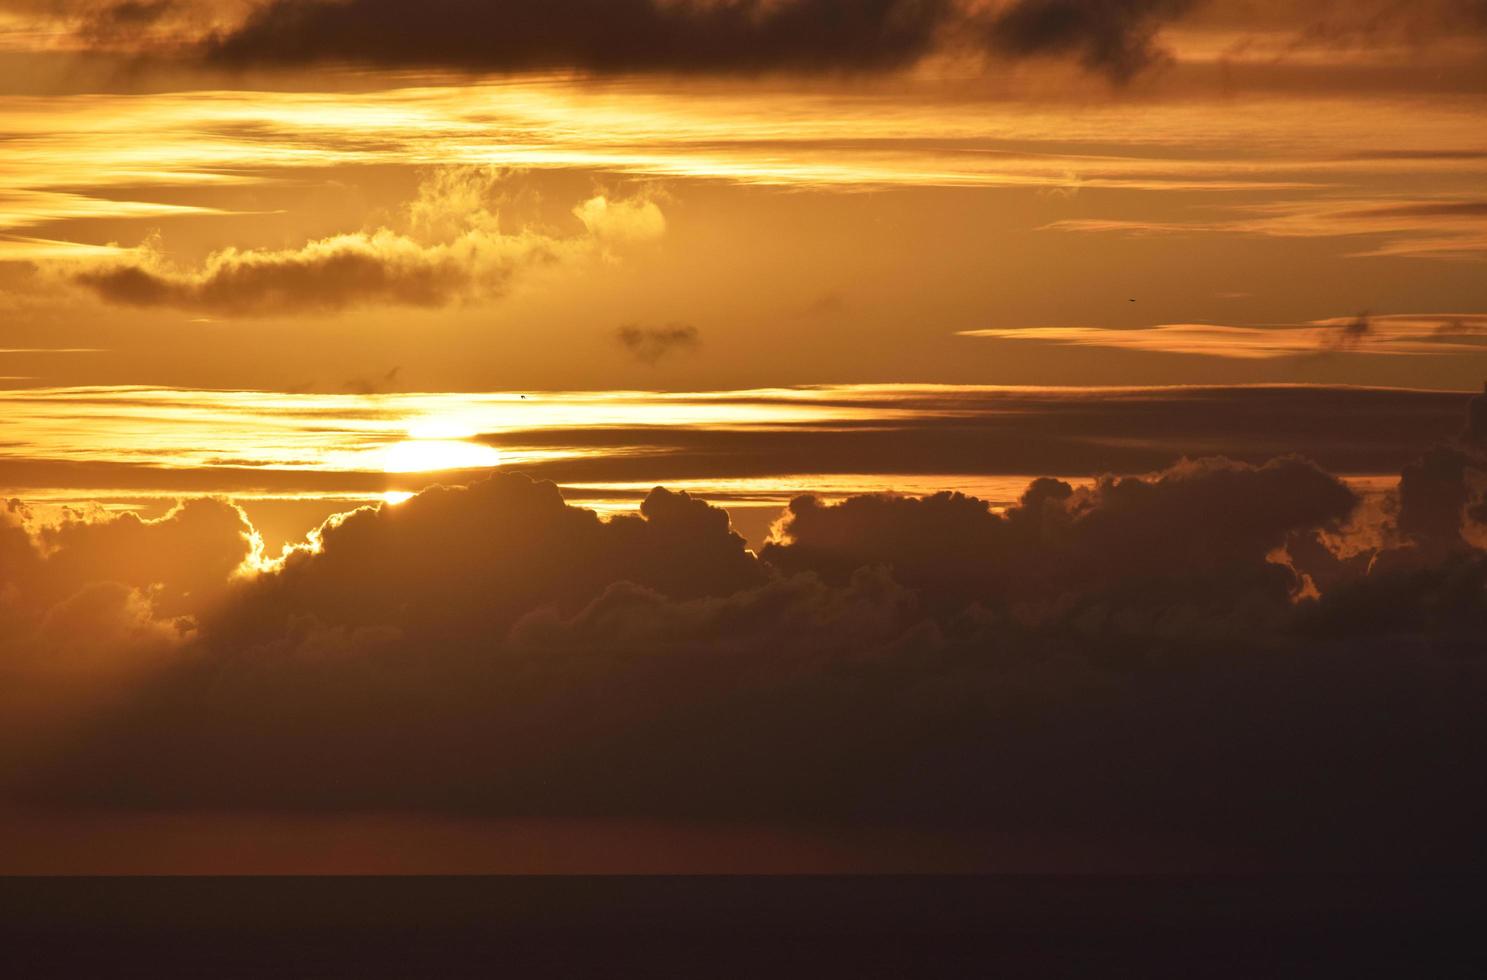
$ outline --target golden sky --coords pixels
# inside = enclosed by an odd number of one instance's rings
[[[582,757],[594,785],[560,785],[536,813],[508,806],[589,744],[576,734],[539,760],[480,755],[511,779],[484,797],[457,778],[437,705],[491,738],[584,724],[600,686],[522,658],[715,644],[719,667],[647,688],[647,666],[617,660],[619,690],[665,702],[635,743],[652,752],[716,694],[726,719],[777,709],[776,751],[812,727],[792,706],[830,702],[828,681],[762,707],[717,695],[758,681],[738,651],[769,651],[765,672],[811,671],[821,650],[948,658],[965,643],[1044,651],[1089,636],[1217,649],[1236,624],[1254,624],[1272,651],[1373,607],[1374,576],[1460,566],[1487,538],[1480,385],[1487,374],[1487,7],[1479,0],[855,0],[0,0],[0,502],[0,627],[0,675],[22,676],[16,716],[63,744],[79,718],[120,724],[125,755],[196,730],[249,773],[264,767],[248,746],[255,697],[283,712],[282,750],[313,739],[345,786],[304,764],[258,796],[187,765],[99,793],[107,804],[161,797],[209,807],[426,807],[514,818],[597,811],[622,821],[748,810],[720,784],[698,806],[606,806],[606,756]],[[196,664],[220,656],[324,665],[312,682],[244,669],[208,723],[192,714]],[[462,690],[488,691],[490,663],[467,658],[422,675],[397,658],[410,651],[485,649],[523,680],[491,696],[509,715],[489,729]],[[772,821],[845,742],[778,783],[719,735]],[[111,758],[85,749],[71,769],[38,750],[42,800],[71,799]],[[956,685],[894,662],[928,699],[955,718]],[[398,746],[366,720],[385,708],[421,734]],[[367,746],[389,752],[411,789],[357,764]],[[1034,784],[1026,818],[1083,805]],[[996,705],[1006,694],[978,664],[963,686]],[[382,665],[346,688],[326,679],[360,656]],[[867,667],[863,711],[899,711]],[[1387,593],[1403,609],[1435,609],[1414,580]],[[877,814],[891,822],[919,784],[906,774]],[[655,779],[688,779],[699,759],[667,756]],[[1039,699],[1064,681],[1033,671],[1015,682]],[[636,716],[612,704],[592,717],[625,732]],[[0,819],[14,759],[0,749]],[[85,666],[55,672],[56,650]],[[1137,718],[1139,697],[1110,709]]]

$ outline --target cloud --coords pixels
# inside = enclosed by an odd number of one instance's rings
[[[1150,479],[1107,477],[1082,490],[1052,478],[1033,482],[1017,505],[998,515],[983,501],[948,492],[924,498],[862,496],[828,506],[812,496],[797,499],[760,557],[783,570],[822,574],[832,582],[863,566],[885,562],[905,584],[953,599],[1009,607],[1030,603],[1057,603],[1073,595],[1084,602],[1141,583],[1125,601],[1168,604],[1208,595],[1233,604],[1245,590],[1282,600],[1296,587],[1268,557],[1296,529],[1339,526],[1358,504],[1354,491],[1310,463],[1286,457],[1258,467],[1217,459],[1183,462]]]
[[[673,353],[695,350],[700,345],[700,333],[696,327],[688,324],[672,324],[660,327],[645,327],[635,324],[627,324],[615,330],[615,340],[636,360],[651,366]]]
[[[698,395],[607,392],[546,393],[540,398],[545,412],[512,429],[507,396],[459,393],[383,394],[379,404],[388,417],[460,419],[456,433],[521,463],[522,472],[566,486],[585,485],[608,500],[637,499],[657,483],[702,488],[712,500],[783,504],[792,495],[816,489],[835,495],[873,489],[963,486],[1000,505],[1014,501],[1026,474],[1151,473],[1183,457],[1219,456],[1256,464],[1296,452],[1337,473],[1395,474],[1427,445],[1457,436],[1471,395],[1461,392],[1343,386],[1179,386],[1078,389],[892,385],[840,385]],[[10,420],[9,451],[0,461],[0,483],[19,492],[69,486],[154,497],[222,492],[364,499],[461,478],[434,473],[404,474],[389,483],[384,430],[369,431],[364,399],[352,393],[258,394],[197,389],[102,387],[0,390],[0,413]],[[317,469],[283,469],[284,460],[303,460],[306,445],[345,449]],[[90,424],[65,441],[55,439],[56,414],[85,412]],[[1471,318],[1447,317],[1431,328],[1469,335]],[[1322,328],[1305,331],[1310,344]]]
[[[1449,356],[1487,352],[1482,332],[1487,315],[1398,314],[1374,317],[1331,318],[1298,325],[1238,326],[1214,324],[1167,324],[1137,328],[1061,327],[990,328],[964,331],[960,335],[973,337],[1250,360],[1314,355],[1326,352],[1377,355],[1430,355]]]
[[[680,72],[834,71],[897,68],[913,64],[935,47],[938,32],[960,12],[953,0],[727,0],[720,2],[645,0],[560,0],[539,4],[475,4],[451,0],[435,0],[417,17],[395,0],[352,0],[348,4],[311,0],[275,0],[255,10],[241,26],[208,42],[209,58],[223,63],[345,61],[394,65],[442,65],[498,71],[518,71],[569,68],[595,72],[673,71]]]
[[[395,0],[83,0],[67,4],[5,0],[0,9],[14,11],[31,43],[43,49],[71,48],[222,67],[331,64],[509,73],[572,71],[588,75],[651,73],[745,75],[775,72],[806,74],[903,71],[941,57],[981,66],[988,74],[1010,59],[1066,58],[1118,85],[1177,56],[1160,41],[1165,26],[1178,22],[1199,38],[1218,37],[1222,60],[1254,54],[1252,65],[1304,64],[1317,51],[1376,50],[1389,57],[1413,48],[1423,68],[1427,47],[1487,31],[1487,16],[1478,0],[1323,2],[1302,7],[1273,0],[554,0],[548,3],[433,0],[416,14]],[[1181,60],[1210,61],[1214,52],[1201,42]]]
[[[234,28],[206,40],[207,58],[224,64],[342,62],[398,66],[435,65],[494,71],[570,69],[593,73],[655,72],[714,73],[893,71],[908,68],[938,53],[966,51],[1006,58],[1073,54],[1083,66],[1121,82],[1162,59],[1153,37],[1162,23],[1184,15],[1194,4],[1188,0],[1106,0],[1079,3],[1062,0],[1017,0],[991,5],[965,0],[628,0],[567,0],[539,5],[480,6],[452,0],[437,0],[424,17],[408,17],[407,8],[389,0],[272,0]]]
[[[1234,206],[1226,210],[1240,212],[1238,217],[1204,221],[1160,221],[1093,218],[1060,220],[1043,226],[1043,230],[1120,234],[1137,237],[1160,235],[1228,234],[1282,238],[1327,238],[1372,237],[1377,243],[1350,254],[1354,257],[1379,256],[1401,256],[1444,261],[1478,261],[1487,250],[1487,234],[1483,233],[1479,200],[1434,200],[1277,201],[1260,204]]]
[[[1324,350],[1337,351],[1356,351],[1362,348],[1365,343],[1374,333],[1374,327],[1369,317],[1365,312],[1352,319],[1339,322],[1335,321],[1329,324],[1333,329],[1322,335],[1321,346]],[[1439,327],[1432,333],[1433,337],[1440,337]]]
[[[5,625],[5,639],[0,641],[0,658],[23,653],[41,655],[65,636],[67,649],[84,645],[107,653],[112,647],[141,645],[123,639],[178,641],[194,627],[195,620],[224,600],[235,574],[254,553],[257,534],[239,509],[223,501],[200,498],[181,504],[159,519],[145,520],[132,513],[115,514],[68,512],[56,523],[43,523],[17,500],[0,507],[0,623]]]
[[[581,203],[573,212],[596,240],[608,245],[640,244],[657,240],[664,235],[666,227],[665,218],[657,204],[649,200],[612,200],[602,194]]]
[[[1179,18],[1197,5],[1197,0],[1015,0],[1001,9],[989,25],[989,37],[994,50],[1017,57],[1074,54],[1085,68],[1102,73],[1117,82],[1124,82],[1167,57],[1155,42],[1156,32],[1164,23]]]
[[[554,258],[543,240],[497,237],[474,231],[449,244],[426,245],[384,229],[375,232],[340,235],[309,243],[300,249],[243,251],[232,247],[213,254],[200,270],[174,271],[156,254],[147,252],[137,261],[78,274],[75,279],[109,302],[138,307],[162,306],[239,315],[269,315],[307,312],[322,313],[375,304],[440,307],[460,296],[497,296],[520,267]]]
[[[341,234],[310,242],[299,248],[243,250],[231,247],[215,252],[198,268],[179,268],[166,259],[156,240],[148,241],[122,261],[107,261],[75,273],[74,279],[106,301],[135,307],[169,307],[213,313],[253,316],[335,312],[374,304],[432,308],[499,297],[522,270],[588,253],[609,256],[612,249],[652,239],[664,233],[664,219],[654,202],[591,198],[574,210],[586,228],[586,235],[562,238],[527,229],[512,233],[502,231],[498,214],[487,208],[488,194],[499,176],[481,168],[456,168],[432,175],[408,210],[408,231],[386,228]]]
[[[641,504],[640,513],[602,521],[595,512],[568,506],[554,485],[514,474],[499,474],[471,486],[430,489],[399,506],[360,510],[334,520],[319,532],[316,550],[290,554],[280,570],[251,584],[214,627],[250,638],[268,638],[296,619],[313,619],[331,626],[416,628],[432,635],[483,632],[497,638],[519,617],[543,605],[574,612],[611,582],[625,580],[680,598],[728,594],[763,580],[763,572],[730,528],[727,513],[683,494],[657,489]]]
[[[1487,744],[1487,672],[1471,646],[1487,621],[1487,559],[1465,539],[1435,557],[1413,542],[1353,558],[1324,544],[1359,518],[1358,495],[1310,462],[1288,457],[1257,465],[1202,459],[1143,476],[1107,477],[1086,488],[1041,478],[1003,513],[967,495],[797,500],[760,557],[748,553],[719,508],[657,488],[636,513],[602,520],[547,485],[512,473],[332,519],[309,546],[208,602],[185,649],[127,697],[5,776],[8,796],[53,805],[425,810],[462,814],[591,816],[1058,831],[1195,840],[1250,867],[1464,867],[1487,861],[1480,830],[1487,803],[1475,762]],[[182,589],[179,548],[146,559],[124,545],[167,544],[194,520],[219,544],[237,524],[216,504],[160,522],[105,520],[27,538],[15,507],[0,527],[0,566],[9,588],[25,588],[37,563],[106,553],[121,587],[82,588],[46,615],[59,649],[68,635],[135,636],[157,630],[128,584],[164,576],[185,610],[201,609]],[[1402,514],[1424,508],[1446,523],[1463,517],[1402,486],[1401,530],[1420,539]],[[1319,599],[1298,580],[1330,559],[1335,565]],[[203,546],[211,576],[220,579],[231,549]]]

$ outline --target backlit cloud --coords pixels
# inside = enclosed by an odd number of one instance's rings
[[[1077,327],[990,328],[963,332],[972,337],[1239,359],[1266,359],[1336,353],[1383,355],[1451,355],[1487,353],[1487,314],[1403,315],[1334,318],[1296,326],[1232,326],[1213,324],[1165,324],[1151,327],[1122,329]]]
[[[1486,616],[1483,556],[1464,537],[1427,552],[1420,527],[1394,529],[1406,542],[1346,563],[1325,544],[1316,555],[1299,546],[1344,533],[1358,497],[1314,465],[1292,457],[1256,467],[1212,459],[1081,488],[1040,479],[1004,514],[971,497],[799,499],[760,559],[745,551],[723,512],[687,496],[656,489],[638,513],[608,520],[564,501],[554,487],[511,474],[344,516],[323,527],[317,545],[236,584],[202,616],[189,650],[85,734],[9,781],[7,793],[58,803],[355,809],[396,806],[453,813],[888,822],[918,826],[1197,835],[1221,853],[1290,866],[1351,867],[1378,860],[1406,866],[1473,863],[1484,801],[1465,768],[1487,736],[1478,708],[1487,676],[1454,652]],[[84,590],[49,614],[50,631],[111,602],[138,631],[141,597]],[[1469,471],[1480,466],[1470,440],[1454,445]],[[1318,818],[1297,824],[1297,806]]]
[[[485,199],[492,176],[477,179],[483,171],[455,169],[455,180],[443,172],[432,177],[409,210],[410,232],[384,227],[311,241],[298,249],[252,250],[228,248],[212,253],[199,268],[182,268],[167,260],[152,239],[123,261],[107,262],[76,273],[74,279],[110,302],[139,307],[161,306],[236,315],[273,315],[334,312],[350,308],[389,304],[422,308],[498,297],[521,270],[590,252],[608,256],[611,248],[652,240],[664,233],[665,221],[654,202],[591,198],[574,210],[586,229],[585,236],[556,237],[531,230],[506,233]]]
[[[1377,243],[1352,252],[1355,257],[1387,256],[1459,261],[1480,261],[1487,253],[1487,235],[1482,218],[1487,202],[1471,199],[1396,201],[1323,200],[1281,201],[1230,207],[1224,210],[1240,212],[1239,217],[1210,220],[1165,221],[1089,218],[1060,220],[1044,226],[1047,230],[1124,234],[1130,236],[1167,235],[1194,235],[1213,232],[1281,238],[1376,238]]]

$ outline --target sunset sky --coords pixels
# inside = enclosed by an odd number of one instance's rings
[[[1393,863],[1480,860],[1487,790],[1452,767],[1487,745],[1471,696],[1487,692],[1473,648],[1487,625],[1487,409],[1472,398],[1487,378],[1487,3],[1476,0],[210,0],[0,0],[0,678],[0,819],[27,853],[0,843],[0,870],[380,869],[390,847],[414,869],[1140,867],[1355,862],[1386,834]],[[1454,812],[1428,847],[1406,797]],[[1371,815],[1318,851],[1314,826],[1363,807]],[[1279,809],[1303,785],[1294,824]]]

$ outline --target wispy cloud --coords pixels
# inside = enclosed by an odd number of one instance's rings
[[[1371,355],[1418,355],[1487,354],[1487,314],[1433,315],[1400,315],[1372,317],[1362,316],[1326,319],[1298,325],[1236,326],[1213,324],[1166,324],[1142,328],[1058,327],[992,328],[963,331],[963,336],[993,339],[1241,359],[1268,359],[1342,352]]]
[[[1351,253],[1355,256],[1388,256],[1446,260],[1481,259],[1487,256],[1487,201],[1476,199],[1427,198],[1409,200],[1383,198],[1379,199],[1280,201],[1226,207],[1240,216],[1211,220],[1164,220],[1092,218],[1059,220],[1044,226],[1044,230],[1092,233],[1113,233],[1133,236],[1223,234],[1264,236],[1282,238],[1376,237],[1382,242],[1370,248]]]
[[[629,324],[619,327],[615,332],[615,340],[633,357],[643,363],[654,364],[674,353],[695,350],[701,343],[700,331],[693,325],[679,323],[656,327]]]

